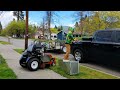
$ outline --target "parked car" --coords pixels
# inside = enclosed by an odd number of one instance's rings
[[[84,62],[88,60],[92,60],[104,63],[113,64],[120,65],[120,29],[109,29],[105,30],[97,30],[91,38],[82,38],[82,41],[74,42],[71,44],[71,52],[73,55],[76,61],[77,59],[80,62]]]

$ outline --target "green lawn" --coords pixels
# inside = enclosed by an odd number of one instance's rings
[[[10,69],[5,61],[5,60],[0,54],[0,79],[16,79],[17,77],[14,72]]]
[[[69,78],[70,79],[118,79],[118,78],[104,73],[91,69],[81,65],[80,68],[80,73],[76,75],[70,75],[65,72],[59,67],[58,62],[59,59],[56,60],[57,62],[56,66],[55,66],[49,68],[56,72],[60,74],[65,77]]]
[[[14,49],[15,51],[21,54],[23,53],[24,49]]]
[[[11,44],[9,42],[1,41],[0,40],[0,44],[7,45]]]
[[[80,65],[80,73],[76,75],[70,75],[72,76],[69,75],[65,72],[59,67],[58,62],[59,59],[56,60],[57,64],[54,66],[50,67],[50,69],[62,75],[63,76],[68,78],[69,79],[118,79],[118,78],[104,73],[94,70],[91,69],[84,66]],[[23,49],[16,49],[14,50],[18,52],[18,53],[22,53]]]

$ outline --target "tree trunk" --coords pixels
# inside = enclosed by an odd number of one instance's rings
[[[83,33],[83,21],[82,23],[83,17],[83,11],[81,11],[80,13],[81,21],[80,19],[81,23],[81,37]]]
[[[48,16],[49,14],[48,19],[48,26],[49,34],[50,38],[49,38],[51,41],[51,33],[50,29],[51,21],[51,11],[49,11],[49,12]]]
[[[19,10],[18,12],[17,21],[19,21]]]
[[[43,20],[43,32],[42,30],[43,34],[43,38],[44,36],[45,24],[44,17]]]

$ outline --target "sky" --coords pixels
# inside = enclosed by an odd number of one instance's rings
[[[61,26],[72,26],[73,27],[75,23],[75,17],[73,17],[73,14],[76,12],[74,11],[57,11],[55,12],[57,15],[58,16],[54,15],[54,23],[51,24],[51,27],[54,27],[55,25],[59,26],[63,25]],[[45,18],[45,11],[29,11],[29,24],[34,24],[38,26],[39,26],[43,19],[44,16]],[[3,28],[7,26],[9,22],[13,20],[13,18],[16,19],[15,15],[14,17],[12,13],[14,12],[12,11],[4,11],[0,16],[0,20],[3,27]]]

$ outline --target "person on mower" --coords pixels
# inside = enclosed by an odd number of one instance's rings
[[[63,61],[69,61],[70,48],[70,43],[71,45],[74,40],[73,34],[74,30],[75,29],[70,27],[69,30],[69,31],[66,37],[66,43],[65,41],[66,51],[66,55],[65,53]]]

